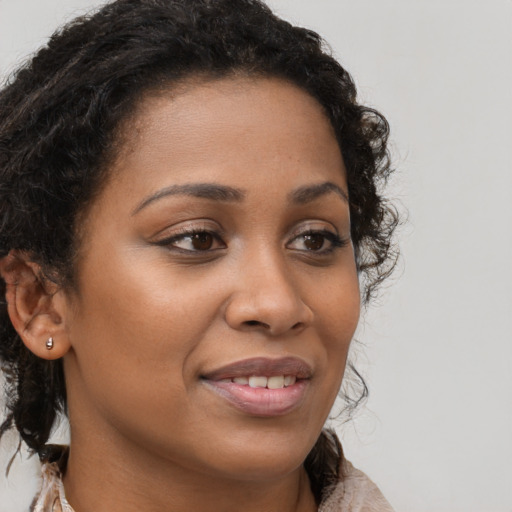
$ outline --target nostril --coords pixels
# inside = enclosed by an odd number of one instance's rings
[[[292,326],[293,331],[294,330],[297,330],[302,328],[304,327],[304,323],[302,322],[298,322]]]
[[[267,324],[259,321],[253,320],[249,320],[251,321],[245,321],[244,324],[251,327],[262,327],[267,328],[267,329],[271,327]]]

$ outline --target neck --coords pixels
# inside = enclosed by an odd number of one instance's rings
[[[317,510],[306,472],[302,466],[283,476],[267,479],[255,478],[237,479],[215,474],[207,474],[184,467],[134,446],[121,446],[118,442],[112,443],[107,437],[94,440],[94,446],[90,446],[86,436],[74,436],[64,480],[67,499],[76,512],[188,512],[195,509],[204,512],[240,512],[313,512]]]

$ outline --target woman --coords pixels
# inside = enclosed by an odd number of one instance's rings
[[[393,265],[390,240],[397,219],[376,188],[390,173],[386,147],[388,125],[378,113],[357,104],[354,84],[345,70],[323,50],[320,36],[277,19],[261,2],[250,0],[116,0],[88,18],[78,19],[56,35],[0,94],[1,268],[6,300],[2,310],[1,352],[8,381],[9,411],[1,432],[13,427],[43,462],[43,486],[32,507],[36,511],[232,511],[320,511],[392,510],[372,482],[348,463],[334,434],[321,431],[342,382],[349,346],[358,321],[361,295],[366,302]],[[58,411],[69,416],[71,437],[70,449],[46,445]]]

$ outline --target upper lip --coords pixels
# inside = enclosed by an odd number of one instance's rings
[[[214,381],[245,376],[263,376],[272,377],[270,376],[289,375],[294,376],[298,379],[306,379],[311,377],[312,373],[312,369],[310,365],[300,358],[294,357],[285,357],[276,359],[261,357],[257,357],[234,362],[207,373],[202,376],[205,379]]]

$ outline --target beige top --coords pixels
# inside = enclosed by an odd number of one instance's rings
[[[327,490],[326,495],[319,507],[318,512],[393,512],[392,508],[375,484],[362,472],[353,467],[348,461],[344,461],[344,470],[345,478],[332,488]],[[41,490],[32,507],[31,512],[74,512],[66,499],[60,471],[57,463],[45,463],[42,468],[42,481]]]

